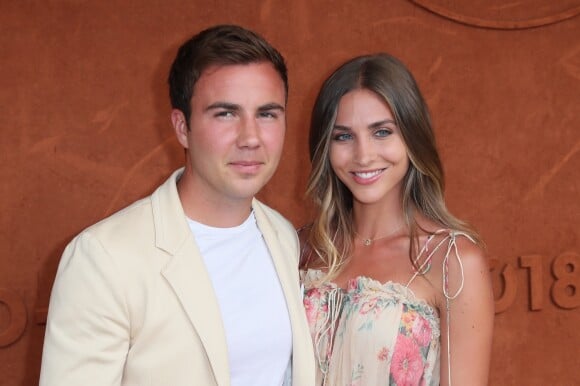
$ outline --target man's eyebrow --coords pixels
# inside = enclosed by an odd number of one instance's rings
[[[205,108],[205,111],[208,111],[217,109],[221,109],[234,111],[238,111],[242,109],[240,105],[234,103],[224,102],[215,102]],[[272,102],[274,103],[269,103],[258,107],[258,111],[261,112],[274,110],[285,111],[285,109],[282,105]]]
[[[237,104],[226,102],[215,102],[205,108],[205,111],[208,111],[217,109],[221,109],[237,111],[240,110],[240,106]]]
[[[285,111],[284,105],[283,107],[282,105],[272,102],[274,103],[269,103],[259,107],[258,110],[259,112],[274,110]]]

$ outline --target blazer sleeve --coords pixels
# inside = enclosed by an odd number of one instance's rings
[[[66,248],[61,259],[51,294],[42,358],[40,386],[79,386],[103,385],[112,386],[121,385],[124,365],[130,343],[130,324],[122,285],[123,281],[114,261],[102,245],[88,230],[74,239]]]

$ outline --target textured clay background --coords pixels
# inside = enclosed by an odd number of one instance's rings
[[[237,23],[260,32],[286,55],[290,72],[289,127],[284,156],[278,172],[260,197],[286,215],[297,226],[307,222],[311,211],[303,196],[309,165],[306,149],[309,112],[321,80],[343,60],[358,54],[387,50],[404,61],[414,73],[430,105],[447,176],[447,200],[453,212],[474,224],[488,244],[498,308],[491,374],[491,385],[578,385],[580,332],[580,0],[483,1],[408,0],[312,1],[137,0],[115,1],[62,0],[28,1],[0,0],[0,374],[0,384],[10,386],[37,385],[48,297],[58,260],[66,243],[83,228],[148,193],[182,162],[182,153],[171,130],[165,78],[178,45],[200,29],[218,23]]]

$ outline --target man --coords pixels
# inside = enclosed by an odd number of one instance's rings
[[[51,296],[40,378],[40,386],[131,385],[135,386],[224,385],[314,385],[314,365],[312,347],[302,306],[298,278],[298,242],[293,227],[282,216],[253,198],[274,173],[280,158],[286,126],[287,72],[282,56],[257,34],[236,26],[217,26],[201,32],[181,46],[170,71],[169,81],[172,106],[171,120],[178,140],[185,148],[186,158],[185,167],[177,171],[149,197],[139,201],[84,231],[68,245],[61,260]]]

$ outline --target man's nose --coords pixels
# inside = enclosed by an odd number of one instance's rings
[[[260,129],[258,124],[254,118],[246,118],[241,120],[238,135],[237,143],[239,147],[254,148],[259,146],[260,141],[259,137],[259,133]]]

